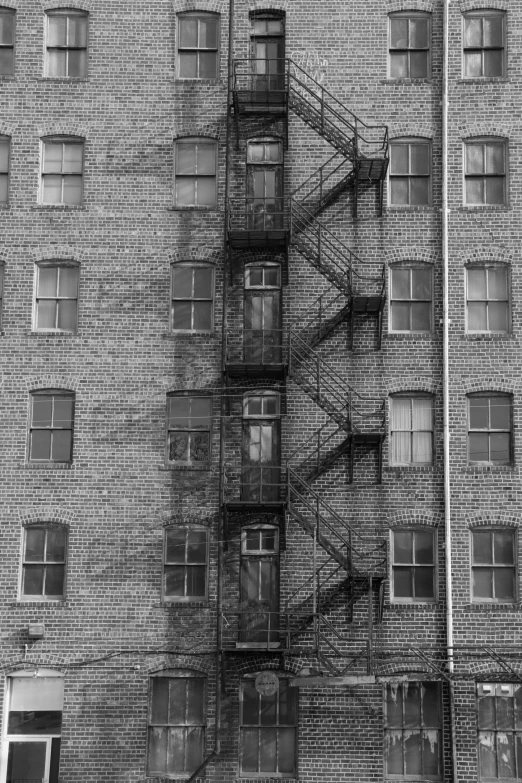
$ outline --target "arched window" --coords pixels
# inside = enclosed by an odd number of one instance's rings
[[[47,29],[46,34],[46,56],[45,75],[49,77],[85,77],[87,73],[88,15],[86,11],[68,8],[52,10],[46,12]]]
[[[84,142],[84,140],[76,137],[49,137],[42,140],[42,166],[40,200],[42,204],[81,205],[83,198]]]
[[[15,32],[15,10],[0,6],[0,75],[12,75],[14,72],[14,54]]]
[[[407,78],[412,79],[424,79],[430,77],[430,44],[431,32],[430,27],[431,15],[427,13],[410,11],[393,13],[389,15],[389,76],[393,79]]]
[[[40,261],[36,266],[34,324],[35,331],[45,331],[76,332],[78,315],[78,299],[79,265],[71,261],[51,261]]]
[[[390,464],[408,466],[432,464],[433,460],[433,397],[427,394],[419,393],[403,393],[390,396]]]
[[[513,423],[512,419],[513,399],[511,394],[495,392],[482,392],[468,395],[468,462],[496,465],[506,465],[511,464],[513,457]]]
[[[0,134],[0,204],[7,204],[8,200],[9,186],[10,156],[10,138]],[[2,18],[0,13],[0,23]]]
[[[164,569],[163,596],[166,601],[200,601],[206,599],[207,595],[208,561],[208,529],[201,527],[184,527],[173,526],[165,528],[164,543]]]
[[[217,143],[211,139],[205,138],[185,138],[175,143],[175,203],[177,207],[189,207],[193,208],[202,207],[215,207],[217,203]]]
[[[433,268],[429,265],[412,263],[392,265],[389,270],[390,284],[390,308],[389,331],[394,333],[429,332],[433,331]]]
[[[483,137],[467,140],[464,145],[465,161],[465,186],[464,203],[471,206],[488,205],[502,205],[507,203],[507,139]]]
[[[508,333],[510,328],[510,306],[509,269],[506,264],[481,264],[466,267],[466,324],[468,333]]]
[[[436,597],[435,573],[436,565],[436,531],[427,527],[419,528],[406,527],[401,529],[397,528],[391,531],[392,579],[392,601],[397,602],[433,602]]]
[[[171,265],[171,322],[172,330],[178,332],[211,332],[213,328],[214,278],[214,269],[211,265],[199,262],[179,262]]]
[[[508,527],[480,527],[471,531],[472,554],[472,597],[474,602],[512,602],[516,600],[516,566],[517,560],[516,531]]]
[[[178,15],[178,77],[182,79],[216,79],[219,75],[219,15],[197,11]]]
[[[47,389],[31,393],[29,445],[29,462],[71,463],[72,459],[74,414],[74,408],[75,396],[73,392],[59,389]]]
[[[210,446],[212,397],[194,394],[170,394],[167,399],[168,410],[167,415],[168,422],[167,445],[167,461],[174,464],[196,467],[208,467],[210,463]]]
[[[399,138],[390,141],[389,196],[389,202],[391,206],[406,206],[429,205],[431,201],[431,143],[428,139],[417,137]]]
[[[463,16],[463,78],[500,77],[505,76],[505,12],[494,9],[481,9],[467,12]]]
[[[65,597],[65,586],[67,539],[67,530],[64,526],[50,523],[41,523],[27,526],[24,530],[21,594],[23,600],[59,600]]]

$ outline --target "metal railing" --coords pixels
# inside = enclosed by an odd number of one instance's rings
[[[228,231],[258,231],[265,232],[290,231],[290,209],[288,199],[281,197],[261,197],[245,196],[247,197],[230,199],[228,207]]]
[[[292,197],[313,211],[322,208],[328,201],[348,184],[354,173],[353,164],[341,154],[337,152],[315,171],[293,191]]]
[[[237,363],[267,365],[280,365],[283,361],[286,354],[285,337],[282,329],[259,329],[231,328],[226,330],[225,338],[226,342],[226,362],[233,364]]]
[[[257,504],[280,502],[284,502],[286,497],[286,480],[280,463],[276,464],[264,463],[260,465],[250,465],[244,464],[239,457],[237,460],[226,460],[223,465],[223,485],[225,502],[239,502]]]

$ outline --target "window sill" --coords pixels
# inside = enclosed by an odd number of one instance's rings
[[[179,600],[164,600],[159,604],[154,606],[154,608],[161,609],[169,609],[178,610],[183,608],[194,609],[204,609],[209,608],[209,600],[185,600],[187,601]]]
[[[226,81],[218,77],[212,78],[185,78],[174,76],[169,77],[169,81],[177,85],[186,85],[191,87],[195,86],[204,85],[219,85],[226,86]]]
[[[479,464],[475,465],[468,465],[462,469],[462,472],[470,474],[480,474],[492,472],[496,472],[513,473],[515,470],[515,465],[511,464],[507,465],[482,465]]]
[[[88,77],[77,77],[69,76],[71,77],[63,76],[58,77],[52,76],[44,76],[36,78],[38,82],[49,83],[84,83],[89,81]]]
[[[506,340],[511,340],[516,336],[512,333],[467,333],[461,337],[464,340],[474,342],[485,342],[492,341],[490,342]]]
[[[494,204],[490,205],[484,204],[480,204],[476,205],[462,205],[454,211],[461,212],[474,212],[491,211],[504,212],[511,211],[511,207],[505,204]]]
[[[465,607],[468,611],[477,612],[504,612],[508,611],[513,612],[518,612],[522,611],[522,607],[516,602],[510,603],[480,603],[478,602],[469,604]]]
[[[397,612],[406,611],[410,612],[419,609],[423,610],[432,609],[430,610],[436,609],[440,606],[436,600],[428,601],[411,602],[391,601],[387,604],[389,609]]]
[[[173,339],[186,338],[201,337],[208,338],[210,337],[217,338],[217,334],[215,330],[210,331],[180,331],[176,332],[174,331],[166,332],[161,334],[162,339]]]
[[[380,83],[384,85],[418,85],[433,84],[433,78],[421,78],[405,77],[391,78],[382,79]]]
[[[32,207],[31,209],[37,211],[79,211],[86,210],[86,208],[83,204],[81,205],[54,204],[39,204]]]
[[[39,337],[46,337],[57,338],[61,337],[70,338],[79,337],[78,332],[73,332],[53,330],[45,331],[47,330],[31,330],[26,332],[25,331],[25,336],[38,338]]]
[[[399,473],[403,471],[407,472],[409,475],[413,472],[418,473],[430,472],[434,470],[434,463],[430,463],[425,465],[393,465],[383,466],[383,471],[391,473]]]
[[[402,332],[389,332],[382,336],[385,339],[393,339],[391,340],[407,338],[410,339],[412,338],[417,339],[432,339],[434,336],[434,331],[411,331],[407,332],[406,331]]]
[[[178,212],[189,212],[206,213],[213,212],[219,215],[223,212],[216,206],[208,207],[193,205],[195,206],[177,206],[175,205],[167,207],[167,211]]]
[[[435,206],[431,205],[401,205],[389,204],[386,208],[386,212],[392,213],[413,212],[433,212],[437,211]]]
[[[12,608],[26,607],[31,608],[39,608],[46,607],[64,609],[69,609],[71,608],[65,599],[49,599],[43,598],[39,600],[32,598],[28,600],[21,599],[8,605]]]
[[[47,462],[44,461],[40,462],[27,462],[24,464],[24,468],[30,470],[69,470],[73,469],[73,464],[69,463]]]
[[[463,78],[456,80],[455,84],[460,84],[467,85],[471,84],[484,85],[484,83],[509,83],[509,78],[504,76],[496,77],[484,76],[486,77],[479,77]]]
[[[3,202],[1,203],[0,204],[0,209],[10,209],[11,207],[10,203],[8,202]]]
[[[16,76],[13,74],[0,74],[0,81],[16,81]]]
[[[211,470],[211,466],[209,462],[201,465],[172,464],[167,464],[163,466],[158,469],[159,471],[163,471],[198,472],[207,472]]]

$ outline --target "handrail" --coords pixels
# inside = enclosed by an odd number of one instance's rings
[[[291,196],[295,198],[314,178],[319,177],[319,183],[315,185],[306,195],[300,196],[301,200],[308,199],[315,191],[319,190],[321,199],[323,195],[322,188],[327,182],[345,166],[349,167],[349,171],[339,180],[337,184],[350,175],[353,171],[353,166],[349,160],[344,157],[341,153],[337,152],[308,177],[292,192]],[[323,176],[324,170],[337,158],[341,158],[340,163],[325,176]]]

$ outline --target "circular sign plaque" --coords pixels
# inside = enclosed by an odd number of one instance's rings
[[[273,695],[278,691],[279,685],[279,680],[277,675],[273,672],[269,671],[265,671],[258,674],[255,679],[255,685],[256,691],[262,695],[269,696]]]

